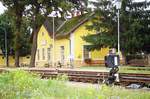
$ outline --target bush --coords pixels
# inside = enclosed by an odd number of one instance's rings
[[[24,71],[12,71],[8,73],[4,73],[0,75],[0,97],[2,97],[2,99],[4,98],[5,99],[21,98],[23,98],[21,97],[28,98],[30,98],[31,97],[34,90],[35,89],[37,89],[39,84],[41,84],[37,82],[39,82],[38,76],[32,75]]]

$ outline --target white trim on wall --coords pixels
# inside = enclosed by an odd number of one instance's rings
[[[84,45],[82,45],[82,63],[84,60]]]
[[[89,58],[91,58],[92,60],[92,55],[90,50],[89,54]]]
[[[74,37],[74,33],[71,33],[70,36],[71,46],[70,44],[71,48],[70,46],[71,50],[71,55],[69,55],[70,57],[74,59],[75,57],[74,53],[75,53],[74,47],[75,49]]]

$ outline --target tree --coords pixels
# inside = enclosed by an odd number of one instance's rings
[[[32,28],[33,30],[32,37],[33,41],[32,39],[31,59],[30,66],[34,66],[35,61],[35,57],[37,45],[36,43],[37,39],[37,34],[40,27],[44,22],[47,17],[48,14],[51,13],[53,7],[56,10],[60,9],[58,8],[63,8],[64,12],[66,11],[72,7],[78,7],[78,8],[80,7],[76,4],[80,2],[73,3],[73,1],[68,0],[64,0],[60,2],[61,1],[55,0],[18,0],[1,0],[1,1],[5,7],[7,7],[9,14],[13,18],[14,22],[13,29],[15,33],[14,35],[15,37],[14,41],[15,49],[15,64],[18,68],[19,64],[19,48],[20,50],[23,45],[21,45],[23,44],[18,42],[23,41],[22,36],[22,29],[26,28],[23,25],[23,17],[25,17],[30,23],[29,28]],[[26,29],[28,28],[27,26]],[[81,0],[77,0],[79,1]],[[85,0],[84,1],[85,3]]]
[[[0,15],[0,47],[3,53],[4,52],[3,54],[5,54],[5,36],[4,32],[5,34],[4,30],[5,28],[7,35],[7,42],[8,42],[7,44],[8,56],[10,55],[14,55],[14,42],[15,36],[14,21],[15,21],[13,17],[12,19],[12,15],[11,17],[9,13],[7,10],[4,14]],[[22,39],[18,42],[20,43],[19,55],[24,56],[28,54],[30,54],[30,45],[29,40],[30,36],[30,32],[28,28],[29,24],[26,18],[24,17],[23,16],[22,24],[23,24],[21,28],[21,32],[20,39]],[[8,62],[9,64],[9,59]]]
[[[30,15],[30,20],[32,20],[31,26],[33,29],[32,38],[32,42],[31,55],[30,66],[33,67],[35,66],[35,58],[37,46],[37,39],[38,31],[41,26],[44,22],[47,16],[52,10],[52,6],[56,7],[55,8],[55,9],[58,8],[59,4],[60,6],[60,2],[57,0],[51,0],[53,1],[47,0],[43,0],[39,1],[35,0],[32,0],[30,3],[31,7],[28,11],[27,15]]]
[[[122,4],[120,16],[120,37],[121,43],[120,41],[121,48],[121,52],[125,55],[130,54],[134,54],[143,52],[145,53],[149,53],[150,51],[148,48],[150,44],[150,19],[150,11],[148,8],[150,4],[150,2],[146,1],[142,2],[134,2],[131,0],[122,0]],[[97,2],[90,2],[96,7],[95,11],[95,15],[90,18],[92,22],[92,25],[87,26],[87,29],[96,31],[96,35],[90,35],[83,37],[84,40],[92,44],[91,45],[90,50],[100,49],[104,47],[115,48],[117,48],[117,10],[112,2],[112,0],[100,0],[102,1],[97,0]]]
[[[23,17],[22,24],[23,24],[21,28],[21,33],[22,33],[20,37],[21,41],[19,42],[20,44],[19,55],[21,56],[25,56],[30,54],[31,52],[31,45],[30,40],[31,34],[30,21],[25,17]]]
[[[14,38],[13,31],[11,25],[12,20],[11,19],[9,15],[6,13],[8,12],[5,13],[1,15],[0,16],[0,46],[1,50],[4,50],[5,41],[4,43],[5,39],[4,40],[5,36],[4,38],[5,34],[4,29],[6,30],[7,34],[7,39],[9,43],[8,46],[8,50],[10,50],[10,49],[13,45],[13,39],[11,38]]]
[[[61,1],[55,0],[43,0],[39,1],[35,0],[32,0],[30,4],[31,4],[31,8],[30,11],[31,11],[33,15],[30,16],[33,16],[33,29],[32,40],[32,44],[31,55],[30,66],[33,67],[35,66],[35,58],[37,46],[37,35],[39,34],[37,34],[40,27],[44,22],[48,14],[50,14],[54,7],[55,10],[59,10],[57,9],[62,8],[63,10],[62,14],[63,14],[67,11],[72,9],[71,8],[77,7],[75,8],[79,8],[81,7],[77,6],[78,2],[74,2],[71,0],[64,0],[60,2]],[[88,1],[84,1],[85,4]],[[76,0],[79,1],[81,0]],[[40,12],[42,11],[43,13]]]
[[[11,38],[15,37],[13,35],[13,31],[11,27],[11,23],[12,21],[10,17],[10,15],[9,17],[7,13],[3,13],[5,14],[0,15],[0,49],[3,53],[3,57],[4,56],[7,54],[8,57],[9,56],[11,48],[12,48],[13,44],[13,39]],[[7,66],[9,66],[9,58],[7,57],[5,57],[7,61],[6,64],[7,62]],[[5,42],[5,37],[6,35],[7,42]],[[6,46],[5,44],[7,44],[7,46],[7,48],[5,48]],[[10,43],[7,43],[8,41]],[[6,49],[7,51],[7,52],[6,54]]]
[[[14,26],[15,36],[14,34],[15,38],[14,41],[15,55],[15,66],[18,67],[19,67],[19,52],[20,46],[21,46],[19,42],[20,42],[21,38],[20,40],[21,32],[22,20],[24,11],[27,4],[28,4],[28,0],[1,0],[1,2],[2,2],[4,6],[6,6],[10,15],[15,20],[14,22]]]

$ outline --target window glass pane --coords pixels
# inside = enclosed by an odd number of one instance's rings
[[[83,51],[84,59],[89,59],[90,58],[90,54],[88,53],[90,53],[89,48],[90,45],[84,45],[83,47]]]
[[[61,60],[62,65],[64,62],[64,57],[65,59],[64,52],[64,46],[60,46],[60,50]]]
[[[45,49],[43,47],[42,52],[42,57],[44,61],[45,59]]]
[[[44,32],[42,32],[42,36],[44,36]]]
[[[47,51],[47,55],[49,56],[47,56],[49,61],[50,59],[51,61],[51,48],[48,48]]]

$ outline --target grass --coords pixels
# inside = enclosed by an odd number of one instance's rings
[[[150,74],[150,67],[138,67],[124,66],[120,66],[119,69],[119,73],[137,73]],[[107,68],[104,66],[83,66],[85,67],[81,67],[78,69],[85,70],[100,70],[109,71],[110,69],[111,68]]]
[[[100,86],[96,88],[94,87],[84,87],[77,86],[76,88],[72,86],[68,86],[66,82],[67,80],[66,76],[58,76],[58,78],[56,79],[41,80],[39,76],[33,74],[29,74],[28,72],[18,70],[16,71],[12,71],[8,73],[2,73],[0,76],[0,98],[3,99],[150,99],[150,92],[145,91],[133,90],[128,90],[121,87],[118,87],[114,86],[110,87],[103,85]]]

